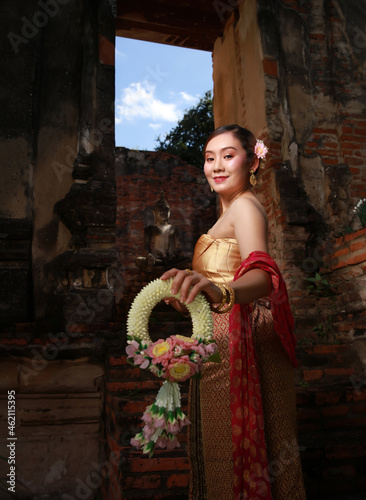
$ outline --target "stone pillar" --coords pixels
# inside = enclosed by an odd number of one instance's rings
[[[56,498],[94,498],[104,479],[99,468],[105,464],[103,442],[103,391],[105,371],[104,361],[106,341],[116,342],[112,323],[114,311],[114,289],[117,282],[115,240],[114,88],[114,20],[111,0],[31,0],[2,3],[0,21],[3,34],[1,65],[5,82],[0,126],[2,133],[0,141],[2,182],[0,188],[0,263],[0,320],[2,324],[0,336],[1,379],[0,396],[0,425],[7,429],[7,390],[14,390],[16,395],[16,460],[17,471],[16,498],[50,496]],[[4,432],[0,442],[0,457],[8,457]],[[7,463],[2,461],[1,476],[7,477],[2,467]]]

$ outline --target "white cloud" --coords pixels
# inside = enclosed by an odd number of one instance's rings
[[[155,123],[150,123],[149,126],[150,127],[154,129],[162,128],[161,127],[162,125],[157,123],[153,124]]]
[[[183,98],[184,100],[188,102],[193,102],[198,100],[197,96],[193,96],[188,94],[189,93],[184,92],[180,92],[180,94]]]
[[[124,53],[120,51],[116,48],[115,51],[115,55],[119,57],[124,58],[126,57],[125,53]]]
[[[121,97],[116,107],[116,123],[118,124],[124,121],[129,121],[136,119],[146,118],[155,121],[161,120],[168,122],[176,122],[179,120],[181,113],[177,108],[177,104],[173,103],[165,103],[155,97],[155,86],[146,81],[142,82],[132,83],[121,91]]]

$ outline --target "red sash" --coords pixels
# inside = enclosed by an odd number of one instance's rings
[[[234,500],[272,500],[264,427],[264,423],[260,379],[251,328],[251,316],[252,308],[250,304],[235,304],[230,315],[230,388],[233,446],[234,478]],[[269,296],[275,330],[278,335],[294,366],[298,366],[295,356],[296,340],[293,333],[294,321],[289,304],[286,286],[276,262],[265,252],[255,251],[250,253],[247,259],[241,264],[234,277],[234,281],[250,270],[258,268],[271,274],[272,290]]]

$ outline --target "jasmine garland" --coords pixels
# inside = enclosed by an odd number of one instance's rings
[[[148,321],[152,310],[159,301],[168,297],[180,297],[171,293],[172,279],[164,281],[157,279],[145,287],[136,297],[132,304],[128,315],[127,326],[128,345],[126,349],[128,361],[132,364],[151,371],[154,375],[166,379],[159,391],[155,402],[146,408],[142,419],[145,423],[144,429],[131,440],[131,444],[152,456],[156,447],[171,449],[180,446],[176,435],[189,421],[181,410],[180,397],[180,390],[177,382],[182,382],[199,373],[205,361],[219,361],[217,346],[212,337],[213,322],[209,304],[202,294],[197,295],[194,301],[187,306],[192,318],[193,332],[192,336],[173,335],[166,339],[161,339],[153,343],[150,338],[148,330]]]

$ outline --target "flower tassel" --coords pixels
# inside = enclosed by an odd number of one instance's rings
[[[147,407],[142,417],[142,419],[145,424],[141,432],[137,434],[131,440],[131,445],[152,457],[156,448],[160,448],[170,450],[181,447],[177,439],[177,434],[190,422],[181,409],[181,396],[179,387],[176,382],[171,382],[166,380],[163,384],[158,393],[155,402]]]

